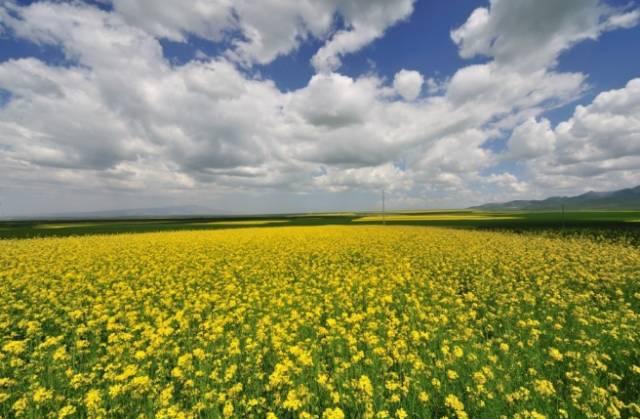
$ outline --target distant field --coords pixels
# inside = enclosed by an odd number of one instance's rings
[[[173,218],[162,219],[73,220],[68,221],[54,220],[0,222],[0,238],[20,238],[75,235],[127,233],[161,231],[198,230],[241,228],[250,226],[269,227],[286,225],[291,226],[370,224],[382,224],[383,220],[381,214],[367,213],[312,213],[297,215],[180,219]],[[447,211],[403,211],[387,213],[384,218],[385,224],[396,225],[413,225],[470,228],[520,230],[582,230],[587,229],[640,231],[640,211],[579,211],[567,212],[564,216],[559,212],[487,212],[463,210]]]
[[[504,220],[522,220],[523,217],[516,215],[472,213],[457,213],[453,212],[449,214],[439,214],[419,213],[415,214],[407,213],[393,213],[386,215],[374,215],[355,218],[352,222],[378,222],[413,221],[418,222],[431,221],[435,222],[442,221],[481,221]]]

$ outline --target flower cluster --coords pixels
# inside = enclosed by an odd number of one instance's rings
[[[0,417],[257,417],[343,418],[468,417],[640,417],[640,251],[631,245],[575,237],[563,239],[545,236],[418,227],[364,226],[261,228],[0,241]]]

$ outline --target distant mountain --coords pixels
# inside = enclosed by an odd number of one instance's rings
[[[212,216],[216,215],[229,214],[228,212],[213,209],[201,206],[193,205],[162,207],[108,210],[99,211],[77,212],[53,213],[44,213],[31,215],[23,218],[35,219],[99,219],[122,218],[144,218],[149,217],[153,218],[168,217]],[[24,217],[10,217],[15,219]]]
[[[472,209],[489,210],[560,210],[563,204],[567,210],[597,209],[610,210],[640,210],[640,186],[609,192],[595,192],[591,191],[577,196],[567,197],[552,197],[542,200],[518,200],[501,203],[490,203],[478,206],[471,207]]]

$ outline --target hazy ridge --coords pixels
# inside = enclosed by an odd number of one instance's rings
[[[595,209],[610,210],[627,210],[640,209],[640,185],[635,187],[613,191],[603,192],[597,192],[591,191],[577,196],[563,197],[556,196],[541,200],[517,200],[500,203],[489,203],[471,207],[472,209],[489,210],[560,210],[564,204],[565,209],[570,210]]]

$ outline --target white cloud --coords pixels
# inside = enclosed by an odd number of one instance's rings
[[[432,77],[426,80],[427,93],[430,95],[434,95],[443,93],[446,89],[449,80],[438,80]]]
[[[356,52],[376,39],[382,36],[387,28],[408,17],[413,10],[414,0],[351,0],[337,4],[337,9],[341,15],[345,19],[346,29],[340,30],[333,34],[327,42],[312,58],[312,62],[316,70],[323,72],[335,71],[341,64],[341,57],[349,53]]]
[[[375,37],[410,12],[412,1],[402,2],[395,15],[385,16],[391,3],[361,1],[329,5],[326,26],[317,5],[297,1],[293,14],[279,16],[285,21],[268,23],[269,12],[259,15],[260,7],[242,14],[232,13],[233,24],[253,34],[235,45],[234,51],[211,59],[201,57],[181,66],[172,66],[164,57],[157,36],[180,40],[189,31],[213,39],[227,36],[226,2],[208,3],[201,16],[221,16],[196,22],[190,10],[163,16],[152,3],[146,19],[133,4],[117,6],[114,13],[75,3],[37,3],[0,15],[1,24],[19,37],[60,47],[71,64],[56,66],[31,58],[0,62],[0,88],[11,91],[11,99],[0,107],[0,188],[19,182],[51,190],[53,184],[61,188],[158,193],[214,191],[218,193],[304,192],[394,189],[398,202],[422,202],[422,196],[438,196],[438,206],[451,206],[486,198],[480,191],[492,187],[501,198],[533,191],[531,184],[551,190],[553,184],[574,188],[580,177],[595,178],[594,184],[605,185],[615,173],[630,182],[638,168],[638,81],[633,81],[622,90],[602,93],[591,105],[577,108],[573,118],[554,128],[541,115],[545,110],[574,101],[585,89],[586,74],[562,73],[551,68],[558,54],[582,37],[564,35],[573,32],[557,22],[539,42],[544,53],[534,60],[539,66],[523,69],[506,58],[516,49],[509,43],[484,50],[484,46],[473,46],[471,34],[482,40],[498,8],[512,7],[516,17],[524,6],[494,1],[490,10],[478,11],[456,32],[463,55],[488,52],[496,58],[486,63],[463,67],[447,78],[427,81],[428,96],[420,97],[425,79],[416,71],[400,70],[391,82],[373,73],[354,78],[331,71],[347,49],[329,49],[320,71],[301,89],[282,93],[272,81],[250,77],[232,61],[263,62],[293,49],[304,37],[313,36],[333,42],[341,33],[329,34],[335,12],[346,18],[344,32],[355,32],[371,26]],[[615,13],[606,8],[584,33],[598,33],[602,28],[625,27],[635,22],[632,12]],[[503,159],[528,160],[529,179],[520,179],[508,171],[487,175]],[[514,129],[506,153],[497,156],[485,143]],[[274,2],[272,10],[291,5],[286,2]],[[591,16],[593,3],[584,3],[589,12],[577,13]],[[306,22],[318,11],[319,23]],[[246,6],[243,2],[233,2],[234,11]],[[502,37],[512,34],[508,24]],[[523,54],[531,46],[523,40]],[[297,23],[291,28],[287,15]],[[566,24],[574,28],[573,16]]]
[[[424,82],[424,78],[419,72],[402,69],[394,77],[393,85],[396,91],[407,101],[413,101],[420,95]]]
[[[624,88],[600,93],[589,106],[577,106],[572,118],[558,125],[555,130],[557,144],[554,157],[558,163],[568,165],[567,170],[578,171],[584,171],[615,170],[618,162],[622,168],[626,168],[626,163],[633,156],[640,157],[640,79],[632,79]]]
[[[588,39],[597,39],[602,32],[622,27],[626,28],[636,25],[640,16],[638,11],[627,12],[610,7],[598,0],[523,0],[519,1],[499,0],[491,0],[489,8],[477,8],[470,16],[465,24],[451,32],[451,37],[460,49],[460,55],[465,58],[481,55],[493,57],[498,64],[515,67],[522,71],[534,71],[554,65],[559,54],[578,42]]]
[[[185,41],[185,35],[191,33],[207,39],[218,40],[222,38],[226,30],[233,29],[237,22],[233,14],[233,2],[229,0],[200,0],[190,1],[188,5],[181,1],[164,0],[160,2],[153,0],[111,0],[113,8],[120,14],[133,26],[140,27],[152,35],[180,42]]]
[[[27,7],[11,7],[18,18],[6,15],[2,22],[14,31],[15,35],[42,44],[61,45],[67,57],[92,67],[94,71],[122,69],[126,68],[128,73],[154,72],[158,70],[150,66],[163,62],[162,48],[156,40],[148,36],[143,30],[126,24],[120,16],[110,13],[106,13],[92,7],[68,3],[37,2]]]
[[[447,87],[446,96],[454,105],[474,108],[480,105],[489,106],[488,111],[497,114],[511,110],[516,110],[534,107],[549,100],[556,102],[546,104],[554,106],[574,100],[582,92],[585,75],[578,73],[560,73],[544,70],[524,74],[509,67],[503,67],[494,62],[486,64],[471,65],[458,70],[451,79]],[[477,110],[469,109],[470,112],[479,112],[484,110]]]
[[[528,185],[524,182],[520,181],[517,177],[510,173],[505,172],[498,174],[492,174],[487,177],[486,182],[490,184],[494,184],[498,185],[502,189],[506,188],[507,189],[520,194],[528,191]]]
[[[17,159],[44,166],[105,169],[121,161],[134,160],[137,154],[145,151],[135,133],[116,112],[96,98],[98,93],[89,73],[80,69],[51,68],[34,59],[24,59],[0,64],[0,86],[11,90],[16,95],[0,113],[0,130],[2,141],[10,147],[8,154]]]
[[[197,0],[186,5],[182,0],[111,0],[114,10],[134,26],[142,28],[152,35],[183,42],[190,33],[211,40],[225,40],[233,46],[226,53],[233,60],[247,65],[269,63],[279,56],[288,54],[309,38],[315,38],[326,42],[313,58],[313,64],[318,70],[325,71],[336,70],[340,65],[340,58],[346,54],[355,52],[382,36],[386,29],[410,15],[414,0],[350,0],[346,1],[328,0],[307,1],[291,0],[262,0],[258,2],[249,0]],[[335,28],[338,18],[344,23],[344,28]]]
[[[321,74],[313,77],[305,88],[298,91],[293,94],[287,110],[300,114],[306,122],[316,126],[331,128],[337,128],[366,122],[369,110],[376,101],[380,82],[374,78],[363,78],[356,80],[346,76],[334,73],[325,75]]]
[[[545,155],[553,151],[555,147],[556,137],[550,126],[550,122],[546,119],[543,119],[539,122],[531,118],[524,123],[518,126],[513,132],[507,144],[509,151],[508,158],[513,159],[530,159]]]
[[[377,191],[384,189],[388,191],[407,190],[411,188],[412,184],[412,180],[406,173],[389,163],[380,166],[339,170],[331,168],[325,173],[315,178],[314,182],[316,186],[327,189],[331,191],[337,191],[371,189]]]
[[[589,106],[577,106],[572,117],[551,129],[549,121],[545,119],[538,122],[531,119],[515,129],[509,143],[508,156],[531,159],[527,164],[532,179],[536,179],[546,188],[554,184],[563,186],[585,184],[592,189],[596,183],[612,185],[615,178],[625,179],[629,182],[640,182],[640,92],[640,79],[633,79],[623,88],[600,93]]]

